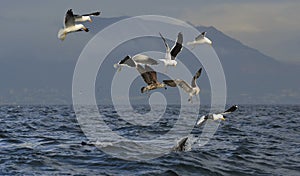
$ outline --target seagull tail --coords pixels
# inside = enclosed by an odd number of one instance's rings
[[[58,33],[58,36],[57,37],[61,40],[63,41],[66,37],[66,34],[63,29],[60,29]]]
[[[194,44],[192,43],[194,42],[188,42],[185,44],[190,45]]]

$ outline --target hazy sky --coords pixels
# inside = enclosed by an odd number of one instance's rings
[[[29,0],[23,1],[5,0],[1,2],[0,10],[1,32],[0,37],[11,38],[14,34],[14,30],[9,29],[16,28],[22,29],[22,22],[29,22],[32,26],[32,33],[35,30],[42,30],[46,27],[59,28],[62,24],[62,20],[67,9],[72,8],[77,12],[87,12],[95,10],[102,10],[102,17],[134,16],[150,14],[170,16],[191,22],[196,25],[213,26],[234,38],[239,40],[243,43],[259,50],[265,54],[282,61],[287,61],[300,62],[299,52],[300,40],[300,25],[299,21],[300,15],[300,1],[284,0],[286,1],[276,0],[262,0],[242,1],[230,0],[224,1],[220,0],[214,1],[189,0],[185,1],[172,0],[156,1],[131,0],[121,1],[111,0],[107,1],[93,0],[86,1],[78,0],[66,1],[68,0],[53,0],[49,1]],[[6,43],[10,41],[5,41],[1,38],[1,41]]]

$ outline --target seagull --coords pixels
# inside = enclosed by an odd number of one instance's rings
[[[128,55],[123,59],[117,63],[115,65],[114,63],[114,68],[118,69],[118,72],[120,72],[123,66],[136,67],[136,63],[148,65],[158,65],[158,63],[157,61],[153,59],[148,56],[140,54],[138,54],[131,57]]]
[[[99,11],[87,14],[80,15],[76,14],[74,14],[75,20],[75,22],[83,22],[87,21],[92,22],[91,16],[99,16],[101,12],[97,12]]]
[[[144,87],[141,88],[141,93],[150,92],[148,91],[153,90],[159,88],[163,88],[167,89],[165,84],[163,83],[158,82],[157,78],[157,74],[150,66],[146,65],[145,65],[144,69],[139,63],[138,65],[137,63],[136,68],[141,75],[143,79],[148,85]]]
[[[206,37],[206,33],[208,32],[202,32],[201,34],[194,39],[195,40],[191,42],[187,42],[187,45],[192,45],[192,50],[196,45],[201,44],[206,44],[204,43],[211,45],[212,45],[212,41],[208,38]]]
[[[223,115],[229,114],[233,112],[238,109],[238,106],[236,105],[234,105],[225,111],[221,113],[214,114],[210,114],[203,116],[197,121],[196,125],[199,126],[200,126],[209,119],[214,121],[217,120],[225,120],[226,117]]]
[[[188,139],[188,137],[184,137],[178,141],[176,145],[172,148],[172,151],[186,151],[186,146]]]
[[[166,39],[161,35],[163,34],[159,33],[164,43],[166,48],[166,52],[165,57],[164,59],[158,59],[163,62],[164,62],[165,68],[165,72],[167,66],[176,66],[177,64],[176,57],[181,50],[182,50],[183,36],[181,32],[179,32],[177,36],[177,38],[176,42],[172,48],[171,50],[169,46],[166,41]]]
[[[180,79],[170,80],[162,80],[164,81],[162,82],[171,87],[175,87],[178,86],[182,88],[185,92],[189,94],[189,98],[188,101],[192,103],[192,97],[198,95],[200,92],[200,88],[197,86],[196,81],[200,76],[202,71],[202,68],[200,68],[193,77],[190,85],[186,82],[185,81]]]
[[[141,64],[135,62],[133,59],[128,56],[127,56],[117,64],[130,67],[135,67],[137,70],[141,75],[143,79],[148,85],[144,87],[141,88],[141,93],[150,92],[148,91],[153,90],[159,88],[163,88],[167,89],[165,84],[163,83],[158,82],[157,77],[157,73],[151,67],[146,64],[145,64],[144,68]]]
[[[72,9],[69,9],[66,14],[65,17],[64,24],[64,28],[59,30],[58,34],[58,38],[61,40],[63,40],[65,39],[67,34],[73,32],[81,31],[84,30],[86,32],[90,31],[82,24],[75,24],[75,19],[74,15],[72,11]]]

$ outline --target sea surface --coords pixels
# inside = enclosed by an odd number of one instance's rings
[[[267,176],[276,175],[293,176],[300,175],[300,105],[240,105],[237,111],[227,116],[226,120],[221,122],[216,132],[206,145],[195,147],[191,146],[190,150],[183,152],[171,152],[155,158],[146,160],[126,160],[109,154],[93,144],[101,145],[101,141],[90,141],[82,130],[72,106],[0,106],[0,175],[150,175],[181,175],[185,176],[194,175],[263,175]],[[125,138],[143,140],[150,136],[151,140],[161,135],[168,137],[167,132],[172,129],[178,119],[178,106],[169,106],[164,120],[155,121],[156,125],[149,128],[137,125],[132,125],[128,122],[124,123],[112,121],[106,124],[114,131]],[[98,106],[99,110],[103,113],[106,120],[119,118],[113,106]],[[116,148],[113,143],[104,147],[118,153],[122,148]],[[141,114],[149,109],[141,105],[135,107],[137,112]],[[199,117],[209,112],[209,107],[201,106]],[[195,127],[192,133],[196,136],[201,134],[202,128]],[[82,141],[93,145],[81,145]],[[124,147],[129,146],[124,143]]]

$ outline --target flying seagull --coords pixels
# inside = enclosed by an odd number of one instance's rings
[[[69,9],[66,14],[65,17],[64,24],[64,28],[59,30],[58,34],[58,38],[61,40],[63,40],[65,39],[67,34],[70,33],[84,30],[86,32],[90,31],[82,24],[75,24],[75,19],[74,15],[72,11],[72,9]]]
[[[225,111],[221,113],[214,114],[210,114],[203,116],[198,120],[196,124],[197,126],[201,126],[204,123],[209,119],[214,121],[217,120],[225,120],[226,117],[223,115],[229,114],[233,112],[238,109],[238,106],[236,105],[234,105]]]
[[[163,88],[167,89],[165,84],[163,83],[158,82],[157,77],[157,73],[151,67],[146,64],[145,64],[144,68],[141,64],[135,62],[133,59],[128,56],[127,55],[124,59],[119,62],[119,65],[125,65],[129,67],[135,67],[140,74],[147,85],[147,86],[141,88],[141,93],[150,92],[148,91],[153,90],[159,88]]]
[[[87,21],[92,22],[91,16],[99,16],[101,12],[97,12],[99,11],[87,14],[80,15],[76,14],[74,14],[75,20],[75,22],[83,22]]]
[[[136,67],[136,63],[141,64],[154,65],[158,65],[158,63],[157,61],[153,59],[148,56],[140,54],[138,54],[132,57],[132,58],[128,55],[123,59],[117,63],[115,65],[114,63],[114,68],[118,69],[118,71],[122,71],[121,70],[123,66]]]
[[[150,92],[148,91],[153,90],[159,88],[165,88],[166,90],[166,85],[164,83],[160,83],[157,79],[157,75],[156,71],[153,70],[150,66],[146,65],[145,65],[144,69],[139,63],[138,65],[137,63],[136,68],[141,75],[143,79],[147,85],[147,86],[141,88],[141,93]]]
[[[166,48],[166,52],[165,57],[164,59],[158,59],[163,62],[164,62],[165,68],[165,72],[167,66],[176,66],[177,64],[176,57],[182,49],[183,37],[182,33],[180,31],[177,36],[177,38],[176,42],[172,48],[171,50],[169,46],[166,41],[166,39],[161,35],[163,34],[159,33],[164,43]]]
[[[208,32],[202,32],[201,34],[194,39],[195,40],[191,42],[187,42],[187,45],[191,45],[192,46],[192,50],[196,45],[203,44],[207,44],[212,45],[212,41],[208,38],[206,37],[206,33]]]
[[[202,68],[200,68],[193,77],[190,85],[186,82],[185,81],[180,79],[170,80],[165,80],[162,82],[171,87],[175,87],[178,86],[182,88],[185,92],[189,94],[189,98],[188,101],[192,103],[192,97],[198,95],[200,91],[200,88],[197,86],[196,81],[200,76],[202,71]]]

